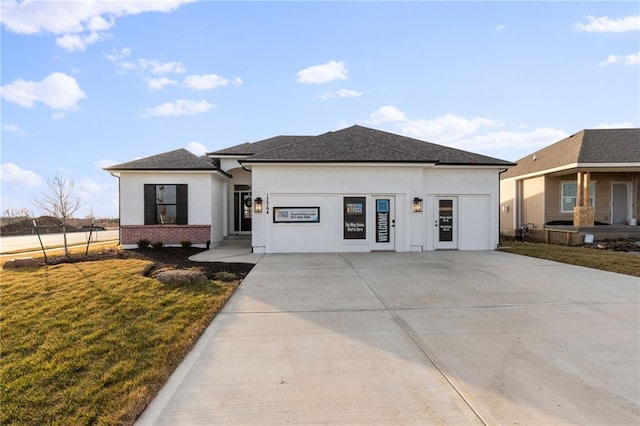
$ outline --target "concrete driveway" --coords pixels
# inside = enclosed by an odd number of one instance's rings
[[[268,255],[262,258],[140,419],[138,424],[244,424],[584,424],[637,425],[640,421],[640,279],[499,252],[437,252],[299,255]]]

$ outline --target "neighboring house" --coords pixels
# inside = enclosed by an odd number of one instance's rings
[[[531,234],[537,239],[548,238],[550,231],[559,230],[581,234],[593,234],[601,238],[640,236],[640,227],[627,225],[636,223],[639,214],[640,190],[640,129],[588,129],[579,132],[517,161],[516,166],[501,174],[500,191],[500,234],[512,236],[517,234],[522,225],[527,225]]]
[[[187,240],[196,245],[218,245],[227,235],[242,234],[251,235],[253,251],[261,253],[288,252],[336,252],[388,250],[401,252],[446,249],[475,250],[494,250],[499,240],[499,175],[513,163],[360,126],[354,126],[316,136],[280,136],[252,143],[246,143],[198,157],[183,149],[106,168],[120,179],[121,243],[131,249],[142,238],[174,245]]]

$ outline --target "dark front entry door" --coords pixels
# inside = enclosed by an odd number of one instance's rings
[[[252,206],[251,191],[235,191],[234,196],[234,232],[251,232],[251,220]]]

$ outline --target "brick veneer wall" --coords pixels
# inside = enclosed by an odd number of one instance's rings
[[[121,225],[122,237],[121,244],[136,244],[139,239],[148,239],[152,243],[157,242],[161,242],[166,245],[169,244],[179,244],[183,241],[189,241],[193,244],[204,244],[211,239],[211,225]]]

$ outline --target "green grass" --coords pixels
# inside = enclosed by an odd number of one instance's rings
[[[2,351],[0,362],[0,424],[132,424],[177,366],[236,287],[237,283],[210,282],[200,285],[166,285],[141,274],[148,262],[134,259],[119,259],[58,265],[26,270],[3,270],[0,274],[0,292],[2,296],[0,347]]]
[[[536,243],[508,242],[499,248],[501,251],[539,258],[570,264],[640,277],[640,254],[635,254],[581,247],[574,247],[559,245]]]

